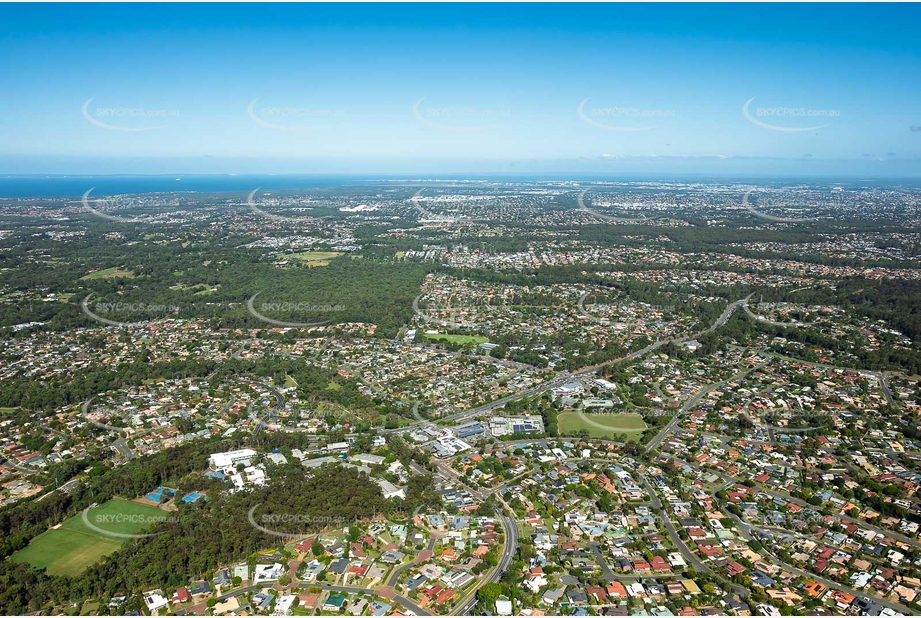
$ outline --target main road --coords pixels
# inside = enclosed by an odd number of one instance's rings
[[[664,346],[670,343],[678,343],[710,333],[727,323],[730,318],[739,307],[747,306],[752,293],[745,297],[729,304],[725,310],[713,324],[705,330],[675,338],[658,341],[624,356],[580,369],[573,372],[561,372],[553,379],[544,383],[504,397],[478,407],[443,417],[438,418],[437,421],[449,421],[465,420],[488,413],[509,403],[529,396],[536,395],[552,390],[575,378],[596,372],[599,368],[636,359]],[[429,421],[422,421],[383,431],[386,433],[402,432],[417,426],[424,424]],[[418,308],[418,296],[414,302],[414,308]]]
[[[659,516],[672,542],[679,550],[687,562],[699,572],[710,574],[718,580],[722,586],[730,589],[741,597],[749,596],[748,590],[729,581],[714,571],[694,554],[679,535],[671,519],[665,511],[660,498],[645,474],[637,473],[652,501],[652,506]]]
[[[269,420],[278,414],[282,410],[286,400],[282,393],[278,389],[267,383],[261,383],[261,385],[268,389],[276,399],[276,403],[259,421],[253,431],[254,434],[258,433],[264,429]]]
[[[760,369],[766,365],[771,359],[769,358],[762,361],[757,365],[736,374],[725,379],[708,385],[700,390],[685,402],[673,418],[646,446],[646,452],[648,453],[657,448],[674,429],[688,411],[697,406],[701,399],[714,390],[731,382],[741,379],[753,371]]]
[[[498,582],[504,573],[510,566],[518,550],[519,534],[517,523],[515,519],[503,513],[498,517],[505,531],[505,541],[499,561],[496,567],[485,581],[479,583],[458,601],[455,607],[459,607],[458,614],[461,615],[470,611],[476,602],[475,597],[476,591],[482,584]],[[502,490],[507,483],[487,491],[468,486],[449,465],[448,461],[440,460],[436,463],[436,474],[445,481],[458,484],[481,502],[487,499],[490,495],[495,494]]]

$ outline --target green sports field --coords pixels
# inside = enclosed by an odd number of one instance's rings
[[[30,564],[38,568],[45,568],[49,574],[74,576],[80,574],[90,565],[115,551],[128,539],[109,536],[88,527],[79,514],[64,521],[60,527],[48,531],[33,539],[28,546],[13,554],[12,559]],[[91,524],[103,530],[123,534],[141,534],[158,519],[167,517],[167,513],[155,507],[142,505],[119,498],[115,498],[89,511],[87,517]]]
[[[563,412],[558,415],[558,429],[561,435],[571,434],[586,429],[591,437],[613,439],[619,434],[626,434],[629,440],[636,440],[647,426],[640,415],[634,414],[613,415],[609,414],[592,414],[586,413],[585,416],[596,424],[604,426],[605,428],[595,426],[587,422],[576,412]]]
[[[426,334],[424,337],[430,340],[443,340],[450,343],[458,343],[464,345],[486,343],[490,341],[487,337],[472,335],[433,334],[433,335]]]

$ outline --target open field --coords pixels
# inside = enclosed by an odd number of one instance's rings
[[[116,551],[127,539],[107,536],[86,526],[80,513],[64,521],[59,527],[45,532],[32,540],[27,547],[13,554],[12,559],[30,564],[38,568],[45,568],[49,574],[76,576],[101,558]],[[126,534],[143,533],[155,520],[166,516],[164,512],[157,508],[143,505],[119,498],[115,498],[89,511],[88,519],[94,526],[107,531]]]
[[[591,437],[604,438],[614,438],[619,434],[626,434],[629,440],[636,440],[647,426],[640,415],[632,414],[613,415],[609,414],[585,414],[590,420],[609,429],[603,429],[587,422],[576,412],[563,412],[558,415],[558,429],[561,434],[573,433],[586,429]]]
[[[470,335],[458,335],[437,334],[433,335],[422,335],[427,339],[435,341],[436,340],[442,340],[451,343],[458,343],[463,345],[470,344],[475,344],[486,343],[489,341],[487,337]]]
[[[92,280],[110,278],[132,278],[135,276],[133,271],[129,270],[123,270],[117,267],[113,267],[107,269],[99,270],[84,276],[79,280]]]
[[[283,256],[286,258],[296,261],[305,262],[309,266],[327,266],[330,260],[343,254],[341,252],[323,251],[305,251]]]

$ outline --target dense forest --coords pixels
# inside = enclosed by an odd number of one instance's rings
[[[328,261],[324,267],[310,267],[293,259],[284,267],[274,263],[284,257],[260,248],[239,248],[252,238],[205,238],[176,231],[168,241],[142,235],[140,229],[126,234],[132,247],[130,257],[125,255],[123,244],[107,240],[101,230],[92,229],[84,236],[66,244],[30,239],[29,250],[19,247],[0,253],[0,269],[5,270],[4,285],[14,295],[25,294],[24,301],[6,305],[0,319],[0,327],[35,321],[46,323],[45,328],[60,330],[99,324],[82,312],[79,304],[91,293],[90,310],[96,303],[117,303],[128,310],[135,306],[162,308],[145,314],[111,310],[104,317],[123,322],[166,318],[213,319],[219,328],[255,328],[267,326],[247,311],[246,302],[258,292],[258,304],[298,303],[304,312],[265,312],[269,318],[298,322],[330,321],[375,323],[384,336],[392,336],[412,316],[412,302],[428,269],[424,265],[350,253]],[[28,296],[41,289],[59,295],[58,302],[42,302]],[[91,272],[115,267],[119,271],[106,278],[86,278]],[[336,311],[310,311],[316,306],[335,307]],[[33,255],[46,256],[39,262]]]

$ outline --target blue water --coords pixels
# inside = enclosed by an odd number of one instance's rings
[[[165,499],[169,499],[175,492],[175,491],[164,487],[160,487],[152,492],[146,495],[146,499],[159,503]]]
[[[179,191],[214,193],[221,192],[247,192],[259,187],[265,190],[285,190],[318,188],[369,183],[370,177],[342,176],[269,175],[188,175],[158,176],[0,176],[0,198],[37,197],[79,197],[92,188],[94,196]]]
[[[386,174],[343,175],[282,175],[260,174],[232,175],[19,175],[0,176],[0,198],[45,197],[79,197],[92,188],[94,196],[179,191],[211,193],[230,192],[247,192],[259,187],[264,190],[290,190],[345,186],[377,185],[383,182],[419,182],[420,178],[432,180],[482,180],[520,182],[549,181],[588,181],[611,180],[623,181],[730,182],[766,182],[765,177],[684,175],[650,174],[561,174],[467,174],[390,175]],[[836,178],[835,184],[853,187],[889,186],[895,184],[911,187],[921,186],[918,179],[894,179],[883,180],[844,181]],[[770,180],[782,185],[795,180],[800,183],[804,178],[789,178],[775,177]],[[828,183],[828,179],[816,177],[815,181]]]

